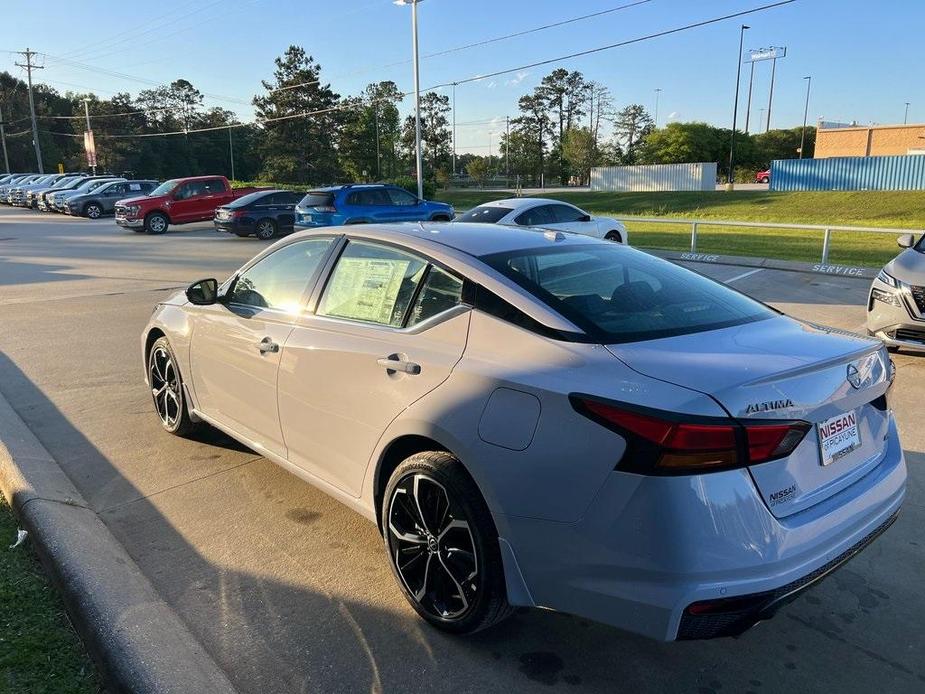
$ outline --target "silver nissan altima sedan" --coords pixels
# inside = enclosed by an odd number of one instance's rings
[[[449,632],[468,633],[490,626],[521,605],[562,610],[662,640],[737,635],[849,560],[893,523],[905,495],[906,467],[888,397],[894,371],[886,350],[877,340],[798,321],[700,275],[620,244],[557,232],[474,224],[447,223],[328,228],[298,233],[272,245],[225,281],[202,280],[157,306],[141,339],[147,383],[163,428],[181,436],[205,421],[345,503],[379,526],[398,586],[421,618]]]

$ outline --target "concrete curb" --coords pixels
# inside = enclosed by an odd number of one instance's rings
[[[879,273],[879,268],[868,267],[781,260],[770,258],[766,258],[672,251],[652,249],[640,249],[657,256],[674,261],[680,261],[719,265],[728,265],[766,269],[774,269],[788,271],[841,277],[851,279],[871,280]]]
[[[91,655],[98,662],[111,689],[136,693],[202,693],[229,694],[236,691],[230,681],[170,607],[158,595],[130,556],[81,496],[58,464],[0,393],[0,488],[29,535],[42,561],[63,596],[69,614]]]

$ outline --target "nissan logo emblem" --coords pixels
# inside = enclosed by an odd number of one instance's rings
[[[857,367],[853,364],[849,364],[847,367],[847,379],[850,384],[856,389],[861,388],[862,379],[859,371]]]

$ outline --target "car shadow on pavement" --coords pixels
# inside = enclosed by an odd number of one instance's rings
[[[888,673],[892,691],[912,690],[925,672],[914,672],[903,655],[864,654],[851,644],[865,620],[874,621],[870,599],[888,603],[885,593],[867,582],[865,566],[880,561],[891,546],[890,533],[848,568],[854,574],[845,589],[832,580],[796,602],[775,620],[736,639],[662,644],[574,617],[538,610],[521,610],[496,628],[465,638],[448,636],[423,624],[404,601],[392,577],[376,527],[326,495],[218,433],[206,430],[194,440],[173,439],[159,429],[143,388],[125,405],[145,418],[123,434],[143,445],[144,436],[154,433],[171,454],[177,477],[193,473],[193,483],[164,484],[145,492],[148,479],[127,480],[107,456],[7,356],[0,351],[0,390],[61,465],[158,591],[242,692],[494,692],[535,691],[555,687],[569,691],[761,692],[813,690],[820,682],[843,691],[868,691]],[[118,498],[93,493],[101,480],[108,487],[121,489]],[[833,615],[837,613],[858,620],[854,627]]]

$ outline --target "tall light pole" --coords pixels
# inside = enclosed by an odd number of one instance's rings
[[[776,70],[776,56],[772,60],[772,66],[767,113],[765,132],[768,132],[770,128],[772,103]]]
[[[727,180],[727,190],[731,190],[734,182],[734,161],[735,139],[737,119],[738,100],[740,84],[742,55],[744,40],[744,31],[749,29],[749,26],[743,24],[740,28],[740,39],[737,56],[737,70],[731,138],[730,143],[729,168]]]
[[[755,61],[750,59],[750,73],[747,100],[745,128],[745,134],[748,135],[749,133],[750,115],[752,96]]]
[[[908,123],[908,114],[910,103],[911,102],[905,102],[905,106],[904,121],[903,120],[904,125]]]
[[[811,82],[812,76],[807,76],[802,79],[807,81],[803,123],[802,127],[801,136],[800,152],[799,157],[801,160],[804,156],[805,135],[807,119],[810,94]]]
[[[92,131],[89,113],[89,99],[85,98],[81,101],[83,101],[85,108],[86,128],[88,133]],[[95,177],[96,174],[96,168],[95,157],[92,164],[91,163],[92,173]]]
[[[417,188],[418,199],[423,199],[423,169],[421,139],[420,96],[418,41],[417,6],[422,0],[394,0],[395,5],[412,5],[412,28],[413,62],[415,104],[415,137]]]
[[[662,88],[655,88],[655,106],[654,123],[656,130],[658,127],[659,105],[659,99]]]
[[[456,158],[457,154],[456,139],[456,111],[455,107],[456,101],[456,88],[457,84],[454,82],[452,86],[452,172],[454,176],[456,173]]]

